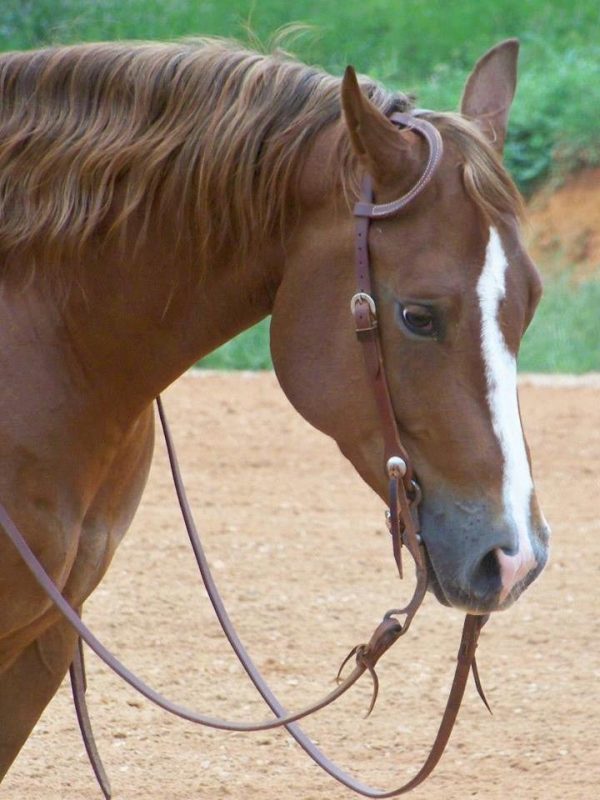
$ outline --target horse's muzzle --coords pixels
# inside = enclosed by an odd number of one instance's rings
[[[514,525],[501,519],[484,504],[476,502],[444,503],[434,501],[423,503],[420,509],[421,535],[426,547],[430,579],[429,587],[441,603],[472,613],[482,614],[509,607],[543,570],[547,560],[549,531],[546,522],[530,523],[525,536],[519,537]]]

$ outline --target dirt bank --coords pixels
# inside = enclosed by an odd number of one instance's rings
[[[532,255],[544,272],[552,274],[568,265],[573,265],[575,279],[580,280],[592,275],[598,276],[600,272],[600,167],[571,176],[561,187],[548,186],[533,197],[529,205],[528,222],[525,229]]]

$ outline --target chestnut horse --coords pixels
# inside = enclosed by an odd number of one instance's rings
[[[97,44],[0,56],[0,362],[3,379],[0,397],[0,500],[70,604],[79,609],[101,579],[138,506],[153,455],[153,398],[202,356],[270,313],[273,362],[283,389],[300,414],[335,440],[366,483],[385,497],[382,434],[348,306],[354,292],[352,203],[365,170],[373,177],[377,203],[395,199],[417,182],[426,158],[425,142],[410,129],[399,129],[388,121],[394,111],[410,112],[410,101],[348,71],[342,81],[279,54],[264,56],[223,41],[204,40],[182,44]],[[540,279],[519,238],[520,199],[500,160],[516,80],[517,42],[509,40],[493,48],[477,64],[466,85],[459,114],[424,112],[443,137],[445,155],[432,181],[408,208],[371,226],[370,243],[384,359],[399,428],[422,488],[421,519],[433,590],[441,602],[477,614],[508,607],[544,568],[549,532],[537,504],[518,407],[515,360],[520,341],[539,301]],[[7,537],[0,533],[0,777],[4,775],[62,680],[73,656],[77,636],[38,587]]]

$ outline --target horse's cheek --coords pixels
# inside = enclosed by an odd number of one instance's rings
[[[353,326],[349,303],[340,303],[340,294],[316,280],[299,280],[294,274],[286,276],[278,292],[274,306],[271,327],[271,351],[278,380],[291,403],[308,422],[334,438],[340,443],[351,435],[355,437],[367,420],[365,404],[364,369]]]

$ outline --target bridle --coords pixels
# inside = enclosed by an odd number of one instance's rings
[[[378,411],[384,447],[385,470],[389,481],[389,524],[393,542],[394,554],[400,576],[402,579],[401,546],[405,543],[416,563],[418,588],[411,605],[418,607],[417,596],[426,590],[427,580],[426,560],[418,536],[418,503],[420,499],[420,489],[414,478],[412,466],[406,450],[402,444],[390,392],[383,360],[376,307],[372,285],[369,245],[369,229],[371,220],[394,216],[408,206],[426,187],[434,175],[443,155],[443,143],[439,131],[430,123],[411,114],[396,112],[389,119],[399,127],[414,129],[427,141],[428,157],[425,168],[418,180],[406,194],[394,201],[383,204],[374,204],[371,177],[365,173],[361,186],[361,195],[353,210],[356,219],[355,240],[355,267],[357,292],[353,295],[350,305],[357,337],[362,349],[366,371]],[[409,614],[407,624],[413,618]],[[411,505],[415,513],[411,513]]]
[[[205,716],[173,702],[162,696],[125,667],[93,634],[63,597],[0,503],[0,523],[38,583],[79,635],[79,641],[70,670],[74,701],[86,749],[105,798],[111,797],[110,786],[95,744],[85,699],[86,684],[81,640],[85,641],[108,666],[145,697],[169,712],[196,723],[228,730],[265,730],[283,725],[312,759],[342,784],[364,796],[372,798],[391,798],[406,793],[420,784],[432,771],[441,757],[453,728],[471,669],[479,693],[486,705],[477,670],[475,652],[480,631],[488,617],[466,615],[453,682],[436,738],[422,767],[412,779],[397,789],[382,791],[362,784],[333,763],[299,727],[296,721],[330,704],[348,689],[368,670],[373,676],[375,691],[371,708],[377,695],[376,663],[386,650],[406,633],[425,595],[428,580],[426,555],[419,534],[418,507],[420,492],[408,454],[402,444],[386,378],[379,334],[376,303],[372,287],[368,242],[370,220],[398,214],[421,193],[433,176],[442,156],[443,146],[440,134],[431,123],[412,114],[394,113],[389,119],[397,126],[413,129],[427,141],[428,159],[424,170],[416,184],[402,197],[390,203],[374,204],[371,180],[367,175],[362,182],[361,196],[354,209],[356,220],[356,291],[351,301],[351,309],[369,380],[378,410],[384,446],[384,468],[389,484],[389,523],[394,555],[400,577],[402,573],[401,546],[406,545],[416,564],[416,586],[412,599],[405,607],[388,611],[368,642],[353,649],[342,665],[354,656],[357,662],[350,675],[326,697],[297,713],[288,714],[268,685],[251,659],[232,624],[211,573],[190,509],[161,400],[157,402],[175,486],[185,525],[207,593],[223,630],[242,666],[276,718],[258,723],[237,723]]]

